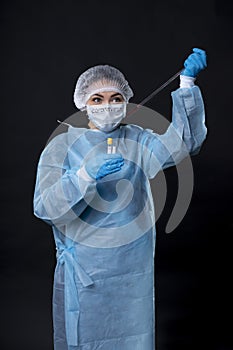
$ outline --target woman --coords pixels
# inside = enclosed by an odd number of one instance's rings
[[[151,350],[155,348],[154,325],[154,279],[155,223],[153,202],[150,189],[149,179],[155,177],[159,170],[172,166],[184,158],[188,152],[192,155],[198,152],[206,136],[204,108],[200,90],[194,83],[196,75],[206,67],[206,56],[203,50],[193,48],[193,52],[184,63],[184,69],[180,78],[180,88],[172,93],[173,103],[172,123],[163,135],[159,135],[135,125],[125,125],[120,123],[126,114],[126,106],[133,93],[123,74],[113,67],[107,65],[91,67],[79,77],[74,94],[74,101],[77,108],[86,112],[89,119],[89,128],[77,128],[70,126],[67,132],[57,136],[46,146],[40,158],[34,197],[34,214],[51,225],[57,250],[57,262],[54,278],[53,309],[54,337],[54,350]],[[112,148],[113,152],[107,153],[107,147]]]

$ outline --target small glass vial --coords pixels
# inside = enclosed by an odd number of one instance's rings
[[[112,154],[113,153],[112,150],[113,139],[112,138],[108,138],[107,141],[107,154]]]

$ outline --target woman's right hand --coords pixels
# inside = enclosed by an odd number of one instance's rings
[[[124,160],[121,154],[116,153],[114,154],[100,154],[93,159],[89,159],[85,164],[85,168],[87,172],[94,180],[98,180],[106,176],[107,175],[114,173],[121,170],[121,169],[124,164]]]

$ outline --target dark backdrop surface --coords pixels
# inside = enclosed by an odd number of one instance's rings
[[[52,334],[51,301],[55,251],[50,227],[32,215],[32,200],[38,158],[49,136],[57,126],[57,119],[63,120],[77,111],[71,99],[77,77],[90,66],[106,63],[117,67],[125,74],[135,93],[132,102],[137,103],[182,67],[183,62],[194,46],[205,49],[208,55],[208,69],[201,73],[197,81],[203,93],[207,116],[208,136],[199,155],[193,158],[195,182],[192,200],[186,215],[181,224],[170,235],[164,232],[176,195],[176,173],[174,168],[166,170],[168,197],[163,213],[157,223],[156,270],[156,337],[158,350],[190,349],[233,350],[231,314],[232,278],[231,238],[233,231],[232,198],[232,181],[233,177],[232,156],[233,143],[232,88],[232,3],[227,1],[197,0],[192,2],[159,0],[138,2],[116,1],[13,1],[1,2],[1,120],[1,167],[1,317],[1,349],[52,350]],[[177,79],[147,105],[169,118],[171,114],[170,92],[178,87]]]

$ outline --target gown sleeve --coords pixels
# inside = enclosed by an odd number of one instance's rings
[[[207,134],[207,129],[205,123],[205,110],[201,92],[198,86],[194,86],[191,88],[180,88],[172,92],[172,121],[164,134],[157,134],[148,129],[143,130],[141,137],[141,143],[143,147],[143,167],[145,172],[149,178],[155,177],[159,170],[176,165],[189,155],[193,156],[199,152]]]
[[[69,156],[68,156],[70,148],[66,132],[57,136],[46,146],[40,157],[38,165],[35,189],[34,194],[34,215],[52,225],[63,225],[73,220],[83,212],[95,194],[96,190],[96,185],[95,181],[89,181],[82,176],[78,176],[78,170],[80,169],[81,157],[80,158],[80,165],[77,158],[77,167],[70,167]]]

